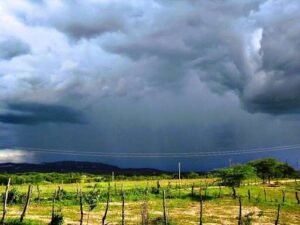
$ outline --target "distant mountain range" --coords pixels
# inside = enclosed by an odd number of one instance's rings
[[[143,174],[148,175],[153,174],[153,175],[162,173],[163,171],[155,169],[147,168],[122,168],[115,166],[107,164],[95,162],[68,161],[61,161],[57,162],[50,162],[37,164],[25,163],[4,163],[0,164],[0,173],[13,173],[36,172],[59,172],[63,173],[74,172],[91,173],[96,174],[111,173],[112,171],[125,174]]]

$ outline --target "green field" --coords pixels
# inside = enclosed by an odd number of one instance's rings
[[[80,216],[80,207],[78,189],[82,190],[84,196],[94,190],[99,190],[100,195],[98,200],[97,207],[89,213],[88,203],[84,200],[84,220],[83,224],[87,224],[87,217],[89,217],[89,224],[101,224],[101,220],[105,210],[108,189],[109,185],[111,197],[106,221],[110,224],[121,224],[121,189],[124,188],[125,194],[125,224],[141,224],[141,212],[143,207],[147,206],[149,215],[149,224],[164,224],[159,221],[163,218],[162,195],[164,189],[166,193],[166,207],[169,224],[199,224],[200,198],[200,187],[201,189],[203,204],[203,224],[238,224],[239,204],[238,198],[232,199],[232,189],[228,187],[218,186],[214,178],[200,178],[198,179],[182,179],[160,180],[160,189],[158,194],[157,185],[157,180],[118,180],[111,182],[104,181],[98,182],[87,182],[67,184],[57,183],[39,183],[40,195],[40,200],[38,197],[37,184],[33,184],[33,189],[25,220],[30,223],[41,224],[49,224],[51,219],[52,207],[52,202],[55,190],[59,187],[63,190],[55,202],[55,209],[58,213],[62,213],[64,217],[64,224],[79,224]],[[281,204],[280,219],[280,224],[300,224],[300,205],[298,205],[295,195],[295,191],[300,191],[300,183],[293,180],[279,180],[271,185],[262,185],[259,180],[255,185],[253,180],[243,182],[241,187],[236,188],[237,194],[242,200],[242,211],[244,224],[274,224],[276,217],[278,204]],[[8,204],[6,221],[10,222],[13,219],[18,219],[24,207],[28,184],[18,185],[11,184],[10,189],[17,190],[19,199],[12,203]],[[6,186],[1,186],[0,190],[3,194]],[[248,198],[248,189],[252,195],[250,201]],[[192,194],[192,186],[194,183],[194,194]],[[283,190],[285,193],[285,199],[283,203]]]

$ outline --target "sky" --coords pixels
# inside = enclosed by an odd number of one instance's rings
[[[181,161],[183,170],[204,170],[227,166],[230,157],[234,163],[243,162],[261,157],[275,157],[295,165],[300,159],[300,148],[275,152],[212,157],[144,158],[99,157],[87,152],[122,154],[138,153],[145,156],[154,153],[198,153],[236,151],[248,149],[300,144],[300,0],[185,0],[63,0],[1,0],[0,8],[0,162],[38,162],[67,160],[96,161],[127,167],[151,167],[170,170],[176,170],[177,162]],[[46,149],[54,149],[62,154],[51,153]],[[66,151],[79,152],[72,155],[62,153]],[[33,152],[29,149],[40,149],[40,152]]]

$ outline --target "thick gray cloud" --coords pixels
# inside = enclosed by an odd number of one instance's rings
[[[255,0],[201,1],[121,0],[13,1],[0,1],[0,40],[10,40],[6,37],[15,37],[31,50],[20,57],[8,57],[0,62],[0,101],[5,106],[0,107],[1,119],[7,132],[0,131],[0,136],[11,137],[11,144],[41,147],[88,149],[107,151],[177,151],[206,151],[228,148],[245,148],[255,146],[269,146],[296,143],[300,132],[297,127],[300,109],[300,56],[299,0]],[[42,105],[41,109],[34,107],[7,110],[5,105],[12,102],[29,102]],[[79,112],[83,113],[90,123],[82,126],[82,116]],[[56,105],[66,107],[56,109]]]
[[[10,37],[3,40],[0,39],[0,59],[3,59],[8,60],[21,55],[28,54],[30,53],[30,49],[29,45],[15,38]]]
[[[13,112],[4,113],[0,114],[0,122],[10,124],[33,125],[44,123],[69,123],[74,124],[79,123],[79,124],[84,122],[84,116],[79,112],[70,108],[65,106],[55,105],[50,105],[34,103],[12,103],[7,105],[7,110],[11,111]]]

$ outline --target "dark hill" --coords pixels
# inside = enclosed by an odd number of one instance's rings
[[[111,173],[112,171],[127,174],[158,174],[163,172],[155,169],[145,168],[122,168],[115,166],[107,164],[95,162],[91,162],[69,161],[60,161],[58,162],[51,162],[38,164],[22,163],[4,163],[0,164],[0,173],[13,173],[36,172],[60,172],[64,173],[73,172],[91,173],[95,174],[106,173]]]

